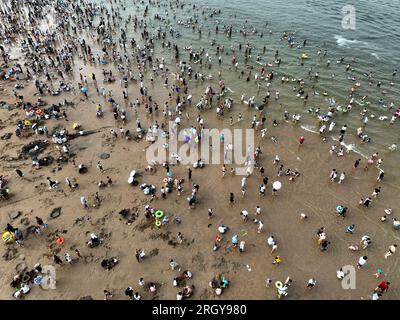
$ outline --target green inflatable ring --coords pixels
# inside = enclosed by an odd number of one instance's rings
[[[162,219],[164,216],[164,212],[160,210],[159,210],[155,212],[155,217],[158,219]]]

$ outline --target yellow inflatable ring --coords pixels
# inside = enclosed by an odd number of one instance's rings
[[[14,233],[8,231],[4,233],[2,237],[2,239],[5,243],[9,243],[13,241],[14,239]]]

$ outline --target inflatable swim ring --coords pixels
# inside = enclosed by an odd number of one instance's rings
[[[160,227],[162,224],[160,220],[156,220],[155,225],[158,227]]]
[[[13,242],[14,238],[14,233],[8,231],[3,234],[2,239],[5,243],[9,243]]]
[[[162,219],[164,216],[164,212],[160,210],[159,210],[155,212],[155,217],[158,219]]]

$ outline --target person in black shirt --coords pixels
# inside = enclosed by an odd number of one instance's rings
[[[6,229],[5,230],[9,232],[15,233],[15,229],[16,230],[13,226],[8,223],[7,224]]]

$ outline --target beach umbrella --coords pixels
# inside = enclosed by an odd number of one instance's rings
[[[128,179],[128,183],[131,184],[132,184],[133,180],[134,182],[134,177],[132,176],[131,175]]]
[[[276,190],[277,190],[281,189],[282,185],[281,182],[277,181],[276,180],[273,184],[273,188]]]

